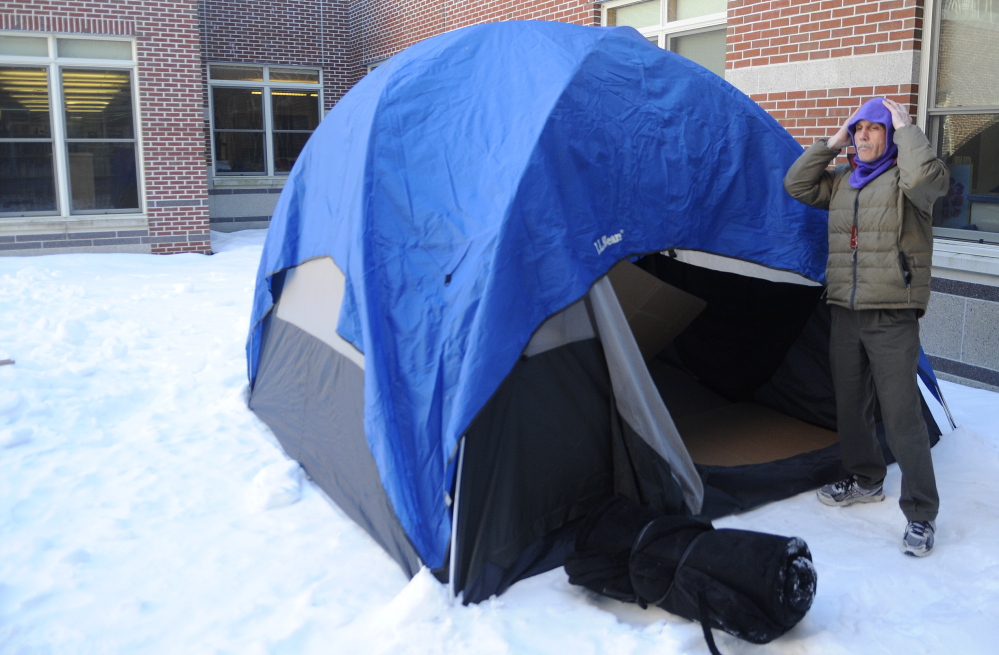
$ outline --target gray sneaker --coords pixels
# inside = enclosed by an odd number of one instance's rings
[[[934,545],[935,527],[935,522],[931,521],[911,521],[907,525],[902,542],[902,552],[908,555],[919,557],[927,556],[932,550]]]
[[[820,487],[817,493],[818,498],[824,505],[844,507],[858,503],[869,503],[883,501],[885,497],[882,483],[873,489],[866,489],[860,486],[855,476]]]

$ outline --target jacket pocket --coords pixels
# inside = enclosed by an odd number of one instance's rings
[[[904,251],[899,251],[898,256],[900,272],[905,286],[910,287],[912,280],[912,274],[911,269],[906,259]]]

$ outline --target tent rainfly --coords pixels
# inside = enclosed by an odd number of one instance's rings
[[[715,517],[812,488],[841,474],[827,360],[828,314],[820,298],[826,252],[825,215],[788,198],[780,180],[802,149],[765,111],[721,78],[682,57],[655,47],[632,28],[600,28],[541,22],[500,22],[455,30],[409,47],[366,76],[333,108],[307,144],[288,178],[271,221],[259,269],[248,346],[250,406],[321,489],[412,575],[426,565],[471,603],[501,592],[518,579],[562,565],[581,517],[611,496],[621,496],[668,514]],[[936,441],[939,397],[928,396],[925,414]],[[923,380],[938,393],[927,361]]]

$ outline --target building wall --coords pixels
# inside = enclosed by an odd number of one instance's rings
[[[599,12],[591,0],[525,0],[474,2],[447,0],[313,0],[307,1],[265,0],[249,3],[236,0],[201,0],[202,58],[205,65],[204,80],[206,84],[208,62],[323,66],[323,105],[327,112],[367,71],[367,65],[380,62],[422,39],[459,27],[496,20],[529,19],[566,21],[592,25],[599,23]],[[212,229],[226,231],[267,226],[285,179],[281,178],[213,178],[209,171],[209,205]],[[205,168],[210,171],[211,161],[207,93],[204,99],[205,125]]]
[[[240,0],[200,0],[202,58],[204,62],[269,64],[323,67],[324,108],[328,110],[358,79],[355,62],[351,59],[348,29],[348,0],[258,0],[251,2]]]
[[[819,2],[766,1],[742,2],[731,0],[729,4],[726,65],[726,79],[749,95],[773,116],[804,146],[819,138],[828,136],[847,119],[862,101],[877,95],[888,96],[909,107],[912,114],[916,112],[923,13],[921,0],[868,1],[864,0],[826,0]]]
[[[199,4],[201,27],[202,76],[207,86],[207,63],[233,63],[322,67],[323,112],[329,110],[361,76],[361,70],[350,50],[348,0],[263,0],[252,2],[237,0],[201,0]],[[213,178],[211,174],[211,149],[208,92],[202,98],[204,117],[204,165],[209,181],[209,210],[212,229],[223,231],[266,227],[284,183],[283,178]]]
[[[728,15],[726,79],[756,100],[804,146],[833,133],[861,102],[873,96],[888,96],[907,106],[913,116],[917,115],[926,0],[825,0],[813,2],[730,0]],[[999,247],[955,244],[937,238],[935,247],[931,301],[920,326],[923,346],[940,377],[999,389]]]
[[[76,0],[21,0],[0,2],[0,29],[28,32],[132,36],[136,38],[138,71],[137,80],[141,142],[142,169],[148,221],[115,229],[96,218],[65,221],[34,219],[30,222],[39,229],[25,228],[0,236],[0,251],[21,254],[87,251],[172,252],[210,252],[207,191],[203,155],[202,79],[196,0],[147,0],[143,2]]]
[[[351,0],[349,16],[351,42],[356,61],[363,67],[357,73],[359,78],[364,72],[363,66],[382,61],[408,46],[431,36],[469,25],[506,20],[541,20],[566,22],[587,25],[599,25],[599,7],[591,0],[484,0],[480,2],[469,2],[465,0]]]

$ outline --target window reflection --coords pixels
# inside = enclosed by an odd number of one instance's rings
[[[62,72],[67,138],[106,139],[133,139],[131,76],[130,71],[112,70],[79,70],[67,69]]]
[[[52,146],[51,142],[8,142],[0,141],[0,213],[9,213],[16,214],[38,212],[52,213],[56,208],[56,201]]]
[[[139,210],[131,74],[129,70],[111,69],[77,69],[67,68],[62,70],[62,80],[70,189],[70,207],[72,213],[101,213]]]
[[[213,113],[215,132],[215,173],[266,173],[264,146],[263,95],[262,89],[218,87],[213,89]]]
[[[936,202],[934,210],[934,225],[940,227],[999,232],[999,114],[979,114],[975,115],[951,115],[934,118],[936,135],[941,157],[950,169],[950,187],[947,195]]]
[[[319,122],[318,93],[288,90],[275,90],[270,93],[272,101],[274,162],[275,172],[286,173],[290,171],[309,137]]]
[[[52,136],[47,72],[45,68],[27,67],[0,67],[0,214],[20,214],[40,212],[52,212],[56,210],[56,191],[54,173]]]
[[[724,76],[726,51],[725,46],[726,29],[722,29],[670,37],[669,44],[670,50],[697,63],[720,76]]]
[[[138,210],[135,152],[132,143],[95,143],[75,142],[68,145],[72,210],[76,212],[91,212],[95,210]]]
[[[264,136],[263,131],[253,132],[218,131],[215,136],[216,173],[265,173]]]
[[[940,25],[939,56],[936,84],[936,106],[941,108],[964,107],[981,107],[999,104],[999,50],[996,46],[999,33],[999,4],[990,0],[944,1]]]

